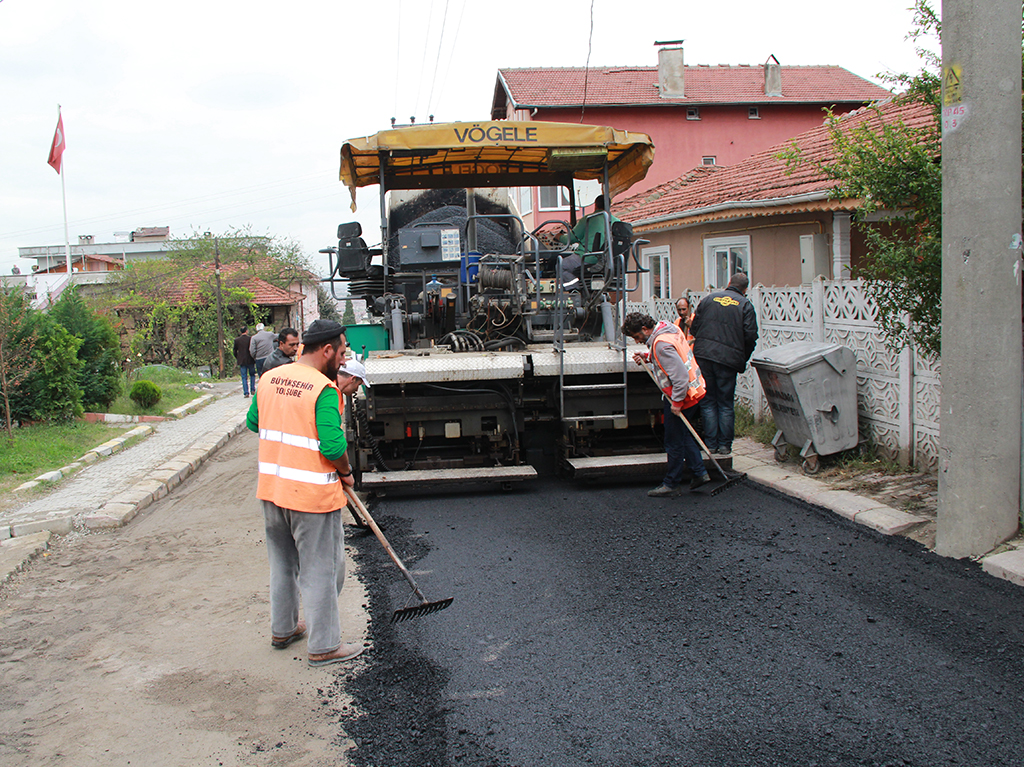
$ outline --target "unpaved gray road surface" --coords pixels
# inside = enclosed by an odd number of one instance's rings
[[[270,649],[266,565],[262,520],[254,494],[256,437],[247,432],[235,438],[194,476],[119,531],[66,537],[0,592],[0,765],[139,765],[296,765],[321,766],[343,764],[347,742],[338,723],[345,702],[329,683],[349,668],[308,668],[304,641],[282,652]],[[350,575],[343,600],[345,640],[358,640],[363,633],[360,586]]]
[[[731,767],[838,765],[883,767],[951,765],[997,767],[1024,763],[1024,589],[985,575],[977,565],[941,559],[906,539],[885,538],[831,514],[742,485],[713,498],[647,499],[645,486],[585,488],[545,481],[507,494],[441,495],[383,499],[373,507],[399,551],[410,558],[428,598],[456,597],[448,611],[392,626],[383,619],[409,592],[403,581],[384,568],[378,548],[352,540],[369,589],[374,647],[365,672],[338,683],[364,715],[343,720],[358,746],[349,754],[353,764],[379,767],[577,765]]]

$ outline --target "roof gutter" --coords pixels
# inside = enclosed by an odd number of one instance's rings
[[[632,222],[634,227],[645,226],[653,226],[658,224],[690,217],[700,216],[728,210],[758,209],[820,201],[829,199],[829,191],[817,191],[794,196],[753,201],[730,201],[704,207],[662,215],[652,218],[639,220]]]

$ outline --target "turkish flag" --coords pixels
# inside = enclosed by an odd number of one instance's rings
[[[65,141],[64,130],[62,122],[62,117],[59,113],[58,121],[48,158],[48,164],[52,166],[60,175],[62,166],[62,155],[66,146]]]

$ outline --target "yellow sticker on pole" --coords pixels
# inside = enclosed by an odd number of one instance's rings
[[[962,71],[961,65],[954,64],[943,68],[942,92],[943,104],[947,106],[961,102],[963,98]]]

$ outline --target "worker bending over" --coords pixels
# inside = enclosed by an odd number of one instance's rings
[[[693,417],[698,403],[705,393],[705,383],[683,332],[673,324],[664,321],[658,322],[648,315],[640,313],[626,314],[622,332],[637,343],[648,345],[649,353],[636,353],[633,358],[637,363],[650,361],[659,386],[664,393],[664,440],[668,463],[665,476],[660,486],[648,492],[650,497],[674,497],[680,494],[684,473],[687,469],[693,474],[689,489],[694,490],[710,481],[702,460],[699,446],[681,419],[689,413]]]

